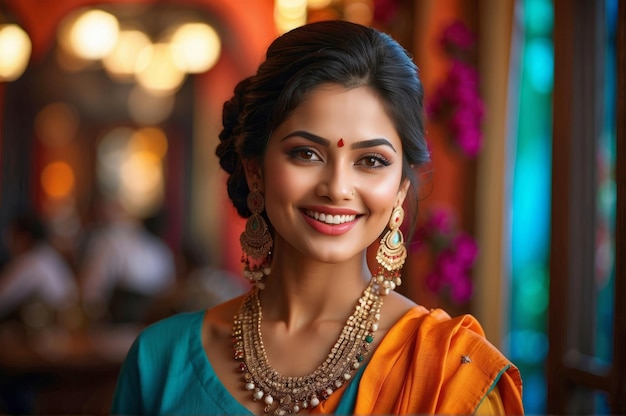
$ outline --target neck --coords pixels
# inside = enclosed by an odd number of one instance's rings
[[[274,255],[271,274],[267,280],[265,289],[260,294],[263,309],[264,319],[283,322],[287,329],[295,330],[315,322],[333,320],[344,321],[353,310],[355,303],[369,283],[371,275],[367,265],[365,252],[342,263],[332,264],[317,262],[296,254],[277,251]]]

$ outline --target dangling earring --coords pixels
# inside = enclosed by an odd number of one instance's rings
[[[382,238],[377,252],[376,259],[379,264],[379,269],[375,276],[376,282],[379,286],[379,291],[381,295],[387,295],[398,286],[400,286],[401,282],[400,270],[402,269],[407,256],[407,252],[404,243],[404,238],[402,233],[399,228],[404,218],[404,209],[400,206],[396,206],[392,212],[388,225],[389,229]]]
[[[260,289],[264,289],[264,278],[271,273],[271,251],[273,244],[273,240],[268,226],[264,218],[260,214],[264,209],[264,197],[255,184],[247,197],[247,205],[252,214],[246,222],[245,230],[240,237],[240,242],[242,249],[242,263],[244,263],[244,277],[254,285]]]

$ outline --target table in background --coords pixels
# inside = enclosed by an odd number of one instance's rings
[[[140,330],[140,326],[121,325],[69,331],[61,328],[46,328],[34,331],[12,324],[2,324],[0,328],[0,387],[5,403],[0,403],[0,413],[63,414],[108,414],[118,372],[130,346]],[[7,402],[15,408],[7,408]]]

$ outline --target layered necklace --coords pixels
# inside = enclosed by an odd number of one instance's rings
[[[280,374],[269,364],[261,332],[262,312],[257,288],[253,289],[243,302],[234,320],[233,333],[234,357],[239,363],[238,371],[242,373],[245,389],[250,391],[253,401],[262,401],[265,405],[264,412],[280,415],[298,412],[302,409],[312,409],[352,378],[370,350],[378,324],[382,302],[377,285],[372,280],[357,302],[354,312],[348,318],[337,341],[331,349],[325,361],[311,374],[299,377],[291,377]]]

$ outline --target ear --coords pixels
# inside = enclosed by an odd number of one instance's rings
[[[396,206],[401,206],[403,203],[406,197],[411,186],[411,181],[407,178],[402,182],[398,191],[396,203],[395,207]]]
[[[253,158],[249,159],[245,159],[242,161],[248,186],[249,189],[253,189],[253,185],[256,184],[259,191],[264,192],[263,180],[262,169],[261,163],[259,158]]]

